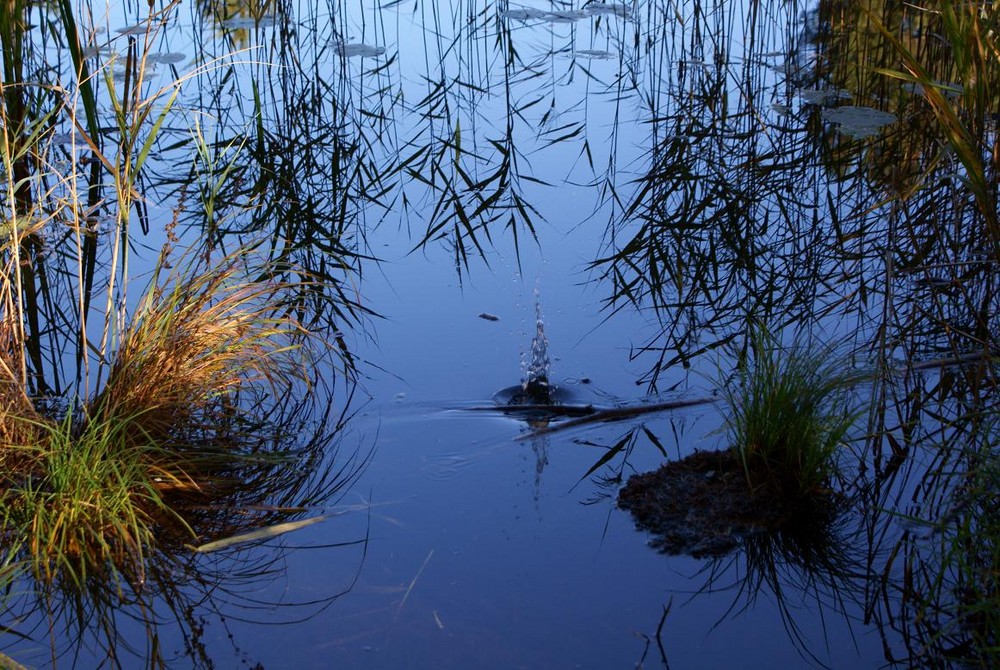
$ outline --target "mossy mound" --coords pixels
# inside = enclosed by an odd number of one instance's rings
[[[631,512],[639,528],[652,533],[651,546],[667,554],[686,554],[696,557],[721,556],[738,547],[748,535],[798,529],[831,519],[834,514],[833,496],[821,496],[807,500],[789,499],[778,492],[763,489],[751,492],[743,466],[733,450],[720,451],[697,451],[684,459],[667,463],[655,471],[633,475],[619,493],[618,506]]]

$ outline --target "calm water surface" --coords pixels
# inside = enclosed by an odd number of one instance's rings
[[[830,59],[839,47],[829,8],[783,3],[429,3],[415,2],[261,6],[262,23],[246,12],[205,2],[182,8],[148,50],[185,57],[157,67],[164,84],[204,66],[182,86],[181,102],[154,154],[156,178],[149,181],[152,232],[136,250],[136,266],[149,261],[174,207],[178,183],[194,183],[186,139],[196,119],[218,159],[233,157],[235,177],[219,192],[218,219],[183,218],[182,241],[217,232],[220,246],[269,234],[290,261],[327,274],[372,313],[353,321],[328,314],[358,361],[356,386],[331,369],[337,410],[346,411],[335,458],[354,453],[364,464],[339,499],[311,511],[333,517],[267,543],[199,561],[212,588],[194,590],[182,625],[165,616],[155,643],[177,665],[392,668],[700,668],[877,667],[901,644],[867,577],[900,568],[883,562],[899,524],[858,513],[905,501],[917,478],[877,480],[873,496],[852,506],[833,532],[839,570],[789,553],[742,547],[716,560],[659,554],[614,501],[626,478],[696,451],[726,447],[721,407],[712,404],[539,435],[525,420],[488,410],[495,392],[521,382],[541,311],[552,380],[577,403],[610,406],[713,395],[733,368],[732,351],[755,321],[800,328],[851,353],[855,366],[949,353],[942,330],[913,331],[916,280],[886,269],[980,258],[981,249],[958,233],[940,256],[895,246],[935,194],[892,203],[906,176],[884,159],[915,133],[895,121],[904,104]],[[822,114],[848,102],[888,111],[884,120],[861,129],[840,127]],[[985,287],[971,299],[944,296],[949,315],[968,320],[974,302],[996,326],[995,294]],[[104,661],[86,633],[80,647],[56,634],[56,645],[86,668]],[[44,636],[9,652],[28,664],[47,665],[51,654]],[[146,655],[145,627],[125,617],[114,634]],[[142,2],[94,21],[115,30],[145,16]],[[874,452],[861,456],[867,428],[860,426],[844,467],[855,476]],[[938,372],[927,369],[906,378],[915,388],[937,388]],[[279,175],[258,193],[240,189],[270,169]],[[226,579],[233,565],[266,565],[253,577]],[[627,448],[600,464],[615,444]]]

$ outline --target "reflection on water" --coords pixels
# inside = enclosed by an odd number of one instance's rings
[[[267,626],[310,619],[349,591],[362,561],[367,540],[362,528],[331,542],[312,532],[299,531],[235,543],[241,534],[288,525],[306,525],[302,520],[328,514],[332,525],[340,514],[364,514],[365,509],[340,505],[342,498],[366,466],[367,456],[356,447],[344,446],[339,424],[347,414],[331,414],[332,406],[315,412],[309,403],[292,402],[279,409],[282,429],[264,437],[253,451],[221,457],[210,479],[167,493],[168,501],[178,517],[155,520],[156,544],[127,564],[95,562],[87,572],[73,562],[55,566],[52,580],[11,564],[12,573],[5,574],[5,631],[21,642],[19,659],[32,665],[71,665],[82,659],[82,648],[97,662],[119,667],[213,666],[221,653],[212,639],[227,616],[238,616]],[[344,562],[320,586],[286,574],[287,566],[296,563],[291,553],[321,554]],[[242,640],[231,639],[231,653],[238,653]],[[246,426],[248,433],[261,434],[261,427]],[[206,548],[194,552],[192,541]]]
[[[998,299],[996,110],[1000,84],[993,31],[996,10],[989,3],[966,15],[941,2],[925,7],[847,2],[545,2],[237,3],[204,1],[164,7],[160,26],[129,5],[105,19],[89,9],[33,6],[18,42],[4,32],[4,176],[3,209],[40,224],[1,252],[26,304],[24,370],[32,392],[64,396],[88,389],[88,371],[99,363],[100,322],[132,307],[125,280],[144,275],[164,239],[209,254],[252,245],[275,276],[299,288],[287,310],[339,351],[339,365],[317,370],[317,376],[356,375],[372,402],[335,422],[377,442],[376,454],[357,486],[365,497],[406,503],[367,514],[372,537],[357,588],[315,617],[284,630],[297,663],[390,667],[620,666],[645,657],[636,629],[660,645],[661,660],[725,668],[742,661],[947,665],[952,653],[983,666],[992,622],[981,605],[996,602],[996,516],[986,493],[995,487]],[[609,500],[628,476],[702,448],[720,448],[711,406],[630,415],[522,440],[523,424],[492,412],[444,421],[440,407],[384,407],[405,385],[438,400],[472,402],[509,383],[524,333],[474,317],[480,306],[509,305],[535,271],[546,278],[546,319],[536,290],[519,392],[545,405],[556,391],[548,336],[558,345],[560,373],[614,389],[601,399],[615,407],[637,391],[704,398],[706,379],[724,377],[754,324],[813,332],[818,339],[850,342],[853,363],[873,375],[865,424],[843,455],[839,492],[855,502],[847,517],[815,542],[755,537],[713,564],[652,553]],[[307,582],[298,592],[331,603],[310,589],[339,570],[353,575],[358,558],[304,558],[311,552],[238,550],[207,578],[202,560],[166,543],[142,584],[95,584],[99,596],[51,593],[58,620],[104,623],[94,634],[110,654],[130,644],[154,659],[170,644],[197,665],[228,655],[200,632],[201,616],[231,623],[249,658],[293,662],[257,641],[259,630],[227,621],[212,597],[220,592],[253,607],[258,576]],[[225,509],[202,510],[209,535],[295,518],[286,508],[328,504],[329,446],[321,441],[284,474],[255,472],[265,496],[236,486]],[[33,595],[8,607],[9,652],[46,637]],[[108,616],[153,621],[165,608],[185,632],[138,634]],[[344,541],[329,522],[309,531],[318,543]],[[74,638],[53,633],[54,662],[73,649]],[[734,584],[748,597],[737,604],[717,587]],[[962,51],[962,35],[984,40],[982,50]],[[850,132],[858,110],[866,110],[862,132]],[[177,103],[159,120],[177,80]],[[113,603],[102,596],[136,592]]]

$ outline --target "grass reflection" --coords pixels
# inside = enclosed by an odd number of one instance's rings
[[[289,543],[272,540],[250,552],[243,545],[206,555],[191,552],[192,538],[217,539],[314,514],[316,510],[331,510],[367,462],[360,454],[341,453],[339,426],[347,416],[313,412],[308,403],[287,402],[259,425],[246,425],[246,435],[257,435],[257,442],[240,453],[215,453],[212,470],[203,472],[199,482],[183,486],[164,481],[158,482],[167,509],[152,511],[146,520],[156,541],[130,554],[124,562],[91,554],[49,554],[49,561],[62,560],[48,575],[31,572],[27,546],[17,544],[23,530],[12,526],[9,489],[4,529],[7,596],[4,603],[7,620],[12,622],[7,642],[17,649],[48,644],[51,666],[73,662],[80,647],[95,651],[115,666],[130,666],[140,659],[150,667],[170,667],[180,662],[209,667],[219,660],[210,652],[205,628],[225,615],[254,618],[253,610],[267,609],[270,624],[305,619],[319,612],[352,586],[349,567],[343,580],[310,587],[308,600],[270,603],[260,598],[269,583],[285,574]],[[314,550],[344,548],[347,563],[362,560],[365,537],[317,546]],[[184,649],[162,648],[161,641],[180,632]],[[265,432],[275,425],[284,426],[280,431]],[[84,571],[80,565],[85,559],[90,567]],[[207,465],[207,450],[201,460]]]

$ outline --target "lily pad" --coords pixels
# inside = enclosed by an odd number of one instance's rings
[[[115,32],[121,35],[136,35],[143,34],[147,31],[148,25],[147,23],[140,23],[116,29]]]
[[[581,49],[583,50],[576,50],[575,54],[578,56],[598,60],[605,60],[613,58],[616,55],[612,53],[613,52],[598,50]]]
[[[588,16],[587,12],[575,10],[569,10],[567,11],[557,11],[545,12],[541,19],[550,23],[572,23]]]
[[[341,55],[346,58],[355,57],[375,57],[383,55],[386,51],[385,47],[368,45],[360,43],[346,43],[339,45],[338,50]]]
[[[231,30],[235,30],[261,28],[265,28],[274,26],[277,19],[273,16],[263,16],[258,19],[251,17],[233,17],[222,22],[223,27]]]
[[[508,10],[501,13],[501,17],[510,20],[526,21],[544,18],[547,12],[542,10],[528,8],[526,9],[522,9]]]
[[[848,100],[853,97],[851,93],[842,89],[828,89],[824,90],[810,89],[803,89],[798,91],[798,95],[806,104],[824,105],[831,104],[841,100]]]
[[[185,54],[177,52],[150,53],[146,57],[147,62],[153,63],[174,64],[184,61],[187,57]]]
[[[844,106],[823,110],[822,119],[839,125],[842,132],[856,138],[866,137],[878,134],[881,128],[894,122],[898,118],[893,114],[868,107]]]
[[[583,11],[591,15],[612,15],[624,18],[630,18],[632,10],[629,6],[621,3],[597,2],[591,2],[584,6]]]

